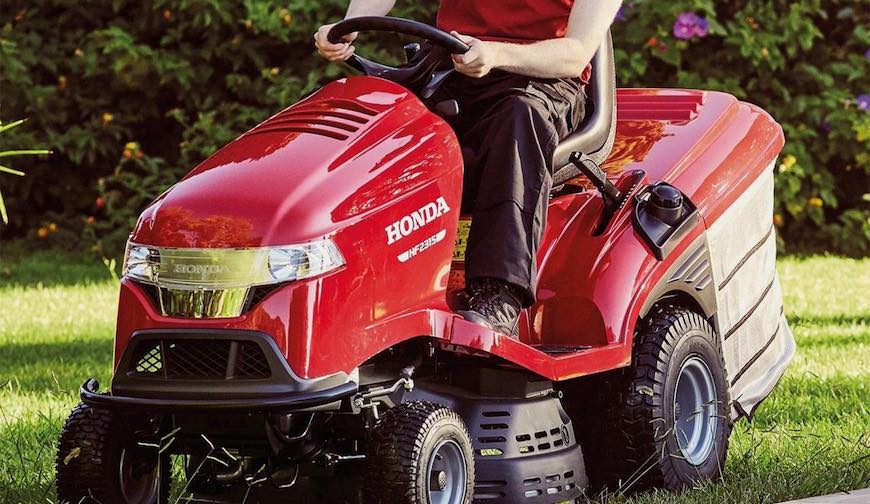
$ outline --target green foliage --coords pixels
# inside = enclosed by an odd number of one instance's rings
[[[870,13],[864,0],[742,0],[728,3],[709,0],[682,0],[659,2],[648,1],[626,2],[625,21],[616,23],[614,32],[621,86],[668,86],[720,90],[735,94],[738,98],[761,106],[783,125],[787,142],[777,175],[777,223],[789,249],[825,247],[856,255],[870,254],[870,210],[868,204],[870,158],[870,111],[858,108],[857,97],[870,91],[870,29]],[[681,41],[671,32],[676,17],[683,12],[695,12],[709,21],[709,35]]]
[[[46,150],[22,149],[10,150],[0,151],[0,158],[25,155],[31,155],[50,154],[50,151]],[[4,224],[8,224],[8,215],[2,193],[0,191],[0,219]],[[0,119],[0,134],[8,131],[24,123],[26,121],[22,119],[4,125]],[[17,176],[24,176],[24,172],[0,164],[0,173],[9,174]]]
[[[245,0],[236,3],[213,0],[148,1],[100,0],[84,3],[67,0],[13,0],[0,9],[0,82],[4,115],[32,117],[33,125],[0,140],[33,146],[45,139],[57,153],[49,167],[31,162],[28,178],[10,180],[5,194],[18,206],[26,205],[31,211],[17,214],[2,232],[7,236],[26,235],[51,218],[106,253],[116,253],[143,206],[220,146],[328,80],[341,75],[341,67],[326,64],[313,53],[312,35],[320,24],[341,18],[347,0]],[[870,92],[868,11],[863,0],[741,0],[733,2],[706,0],[647,1],[627,2],[626,19],[614,28],[621,85],[630,86],[676,86],[725,90],[765,108],[782,123],[789,141],[778,176],[778,224],[789,248],[826,247],[857,255],[870,253],[870,212],[865,196],[870,159],[870,113],[857,107],[856,96]],[[693,11],[709,20],[709,35],[691,40],[678,40],[671,31],[677,15]],[[366,34],[358,51],[377,60],[395,61],[401,44],[395,37]],[[431,21],[438,1],[400,2],[395,15]],[[125,144],[137,142],[133,158],[125,158]]]

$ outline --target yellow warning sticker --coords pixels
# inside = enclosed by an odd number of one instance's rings
[[[466,220],[460,220],[458,224],[458,229],[454,248],[453,261],[465,262],[466,249],[471,223],[471,219]]]

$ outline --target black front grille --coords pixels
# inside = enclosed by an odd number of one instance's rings
[[[133,376],[170,380],[238,380],[265,379],[271,376],[269,363],[259,345],[251,341],[199,339],[152,339],[139,342],[134,350],[129,373]]]

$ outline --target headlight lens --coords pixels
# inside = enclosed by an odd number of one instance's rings
[[[156,282],[160,261],[159,250],[144,246],[128,243],[124,263],[122,270],[124,275],[137,279],[150,282]]]
[[[276,281],[280,282],[296,280],[316,276],[334,270],[346,263],[338,248],[332,240],[327,238],[319,241],[299,245],[271,248],[268,257],[269,272]]]
[[[224,288],[245,288],[257,285],[268,285],[314,277],[336,269],[346,264],[344,258],[331,237],[298,245],[254,248],[226,249],[161,248],[133,243],[128,243],[122,272],[124,276],[147,283],[184,288],[194,287],[219,289]]]

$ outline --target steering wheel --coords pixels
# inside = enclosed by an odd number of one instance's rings
[[[357,55],[352,56],[345,63],[367,75],[384,78],[405,85],[410,85],[428,78],[428,82],[421,91],[423,98],[429,98],[451,72],[453,68],[436,72],[437,67],[451,54],[463,54],[471,48],[458,38],[442,30],[420,22],[394,17],[366,16],[346,19],[334,25],[327,36],[329,43],[339,44],[344,36],[354,32],[371,31],[386,31],[419,37],[427,40],[434,46],[443,50],[434,50],[418,60],[411,60],[408,65],[399,68],[374,62]]]

